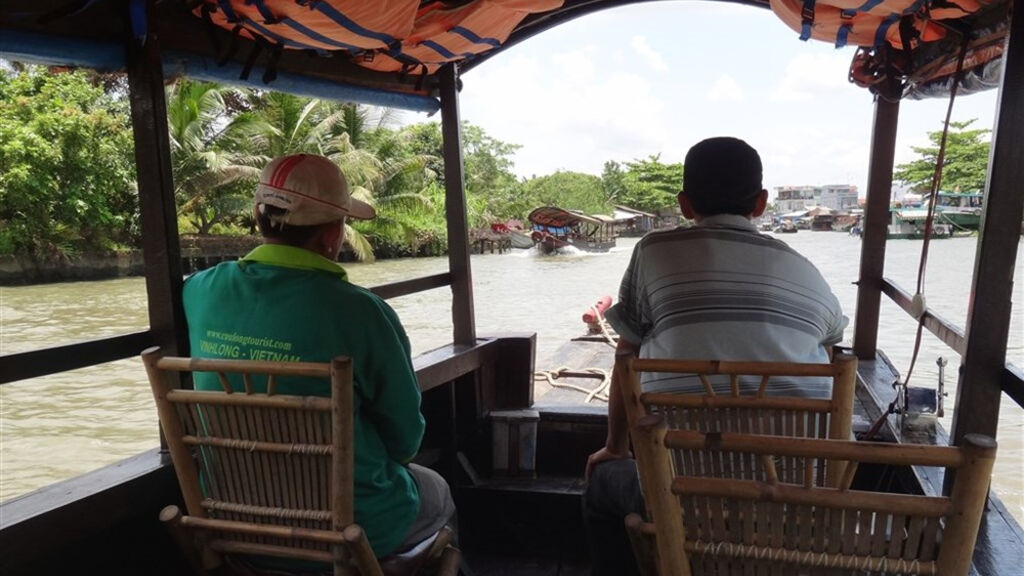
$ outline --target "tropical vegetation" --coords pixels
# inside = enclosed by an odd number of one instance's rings
[[[982,192],[985,187],[990,148],[989,136],[991,129],[970,129],[976,118],[965,121],[951,121],[948,133],[941,178],[941,189],[966,192]],[[930,193],[940,148],[943,130],[936,130],[927,133],[931,146],[911,147],[919,157],[913,161],[895,166],[894,179],[910,187],[916,193]]]
[[[251,192],[262,166],[274,156],[300,152],[322,154],[337,162],[348,178],[354,195],[376,206],[379,218],[368,222],[351,222],[346,236],[353,253],[360,259],[442,253],[446,244],[441,128],[435,121],[400,126],[395,111],[258,90],[244,90],[182,79],[166,88],[172,174],[181,233],[203,236],[214,234],[252,234]],[[0,63],[0,252],[40,260],[66,258],[81,253],[100,253],[136,247],[139,241],[138,212],[128,103],[124,79],[82,71],[53,71],[39,67]],[[610,214],[617,203],[649,211],[671,207],[681,181],[682,164],[663,164],[657,155],[630,161],[607,161],[602,176],[566,171],[526,178],[515,176],[512,157],[521,146],[496,139],[479,126],[463,123],[463,154],[470,226],[483,229],[510,219],[522,220],[535,207],[548,204],[595,214]]]

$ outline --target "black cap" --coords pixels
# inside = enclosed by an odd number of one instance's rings
[[[682,194],[688,197],[698,212],[706,216],[722,213],[747,214],[751,211],[746,209],[762,190],[763,167],[759,156],[755,149],[742,140],[731,137],[715,137],[701,141],[690,149],[685,158]]]

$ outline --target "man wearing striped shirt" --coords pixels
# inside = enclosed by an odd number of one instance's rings
[[[620,337],[617,354],[634,354],[646,358],[700,359],[828,363],[828,347],[841,341],[847,321],[828,285],[814,265],[778,239],[759,234],[750,220],[764,213],[768,193],[762,186],[762,164],[756,151],[740,139],[721,137],[704,140],[690,149],[685,160],[683,189],[677,197],[684,216],[695,221],[697,226],[650,233],[637,244],[621,284],[619,300],[605,315]],[[623,530],[623,517],[631,512],[644,513],[635,463],[629,454],[627,424],[618,381],[613,377],[609,394],[609,425],[606,446],[589,457],[586,472],[589,482],[584,504],[595,575],[637,573]],[[704,390],[696,377],[645,373],[641,384],[644,391],[688,393]],[[829,381],[803,379],[775,384],[768,393],[828,398],[831,392]],[[714,383],[728,393],[728,380]],[[759,382],[742,383],[756,388]]]

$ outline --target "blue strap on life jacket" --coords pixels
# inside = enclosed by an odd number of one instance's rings
[[[430,40],[425,40],[421,42],[421,45],[425,46],[431,49],[439,54],[446,59],[450,60],[456,58],[456,54],[452,52],[443,46],[434,41]]]
[[[229,23],[235,23],[239,22],[239,18],[237,14],[233,9],[230,0],[217,0],[217,3],[221,10],[223,11],[226,18]]]
[[[449,31],[456,34],[457,34],[470,41],[477,44],[485,44],[496,48],[501,46],[501,42],[495,38],[487,37],[482,37],[467,28],[460,26],[456,26]]]
[[[840,13],[842,23],[837,30],[836,34],[835,43],[835,48],[841,48],[847,45],[848,37],[853,25],[853,19],[856,15],[856,10],[842,10]]]
[[[263,0],[245,0],[245,5],[255,5],[264,20],[264,24],[272,25],[278,23],[280,19],[271,12]]]
[[[311,29],[293,18],[285,18],[280,20],[281,23],[313,40],[355,53],[363,52],[364,48],[342,42],[321,34],[315,30]]]
[[[335,8],[329,2],[321,1],[305,2],[299,1],[300,5],[307,5],[311,9],[319,11],[330,18],[338,24],[351,32],[361,36],[377,40],[389,45],[395,41],[395,38],[387,34],[367,29],[347,17]]]
[[[280,35],[258,23],[250,19],[244,19],[240,22],[244,27],[250,29],[259,35],[273,40],[285,46],[302,49],[313,49],[313,47]]]
[[[852,28],[852,23],[844,23],[838,28],[836,36],[835,45],[836,48],[842,48],[846,46],[848,41],[848,35]]]
[[[901,18],[901,15],[897,13],[893,13],[887,17],[878,28],[875,35],[873,47],[878,47],[885,43],[888,30],[891,26]]]
[[[805,41],[809,40],[811,37],[814,19],[815,0],[803,0],[801,15],[802,18],[800,40]]]
[[[849,11],[855,13],[860,12],[867,12],[882,3],[885,0],[867,0],[864,4],[858,7]]]

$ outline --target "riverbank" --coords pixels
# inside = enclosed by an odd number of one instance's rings
[[[40,260],[22,256],[0,255],[0,286],[21,286],[76,281],[105,280],[145,275],[142,251],[137,249],[98,254],[80,254]],[[182,235],[181,240],[181,265],[183,274],[187,274],[213,266],[221,262],[236,260],[246,254],[261,243],[261,238],[255,235],[235,236],[212,236]],[[421,243],[415,250],[400,246],[374,246],[375,260],[385,260],[414,257],[427,258],[447,255],[442,240]],[[484,230],[475,230],[470,233],[473,254],[501,254],[511,251],[512,246],[508,236]],[[339,256],[339,262],[350,263],[358,260],[347,246]]]
[[[142,252],[139,248],[101,253],[87,253],[39,259],[15,255],[0,255],[0,285],[6,286],[29,285],[88,280],[103,280],[144,275],[145,264]],[[180,246],[182,271],[186,274],[209,267],[226,260],[235,260],[247,253],[262,242],[258,236],[206,236],[186,235],[181,238]]]

